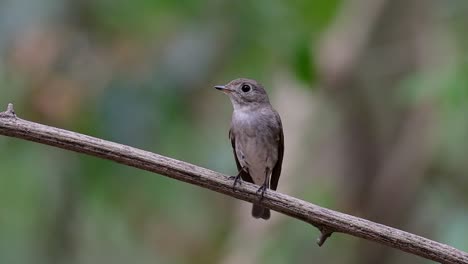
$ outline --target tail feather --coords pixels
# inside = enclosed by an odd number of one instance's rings
[[[252,216],[257,219],[260,218],[265,219],[263,220],[268,220],[270,217],[270,210],[267,208],[261,206],[257,204],[253,204],[252,211]]]

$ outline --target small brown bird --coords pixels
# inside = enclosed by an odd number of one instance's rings
[[[229,96],[233,106],[233,111],[231,127],[229,131],[229,136],[232,146],[237,167],[239,171],[238,175],[234,177],[234,183],[233,187],[242,180],[262,186],[256,191],[261,194],[261,199],[268,188],[276,191],[281,171],[284,148],[284,139],[282,125],[279,114],[272,108],[267,94],[262,85],[254,80],[240,78],[232,81],[225,85],[214,86],[215,88],[222,91]],[[252,216],[255,218],[270,219],[270,210],[254,203],[252,210]]]

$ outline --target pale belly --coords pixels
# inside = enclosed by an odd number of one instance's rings
[[[266,181],[269,183],[271,172],[278,160],[278,149],[280,128],[279,130],[275,114],[269,106],[268,108],[252,110],[247,108],[247,110],[238,109],[234,111],[231,127],[233,133],[235,133],[236,155],[241,166],[247,168],[250,175],[254,183],[261,186]]]
[[[241,166],[246,167],[255,184],[262,185],[265,181],[265,177],[268,177],[268,182],[273,168],[277,161],[278,154],[277,147],[271,146],[276,144],[275,140],[266,136],[262,135],[262,133],[257,133],[256,137],[242,136],[244,137],[238,137],[236,141],[236,153]]]

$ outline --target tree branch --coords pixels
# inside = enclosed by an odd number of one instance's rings
[[[188,163],[124,145],[61,129],[32,122],[18,118],[14,112],[13,107],[10,103],[7,111],[0,113],[0,134],[45,144],[110,160],[137,168],[157,173],[175,179],[186,182],[240,199],[249,202],[255,201],[268,208],[311,224],[319,229],[321,233],[317,243],[321,246],[333,232],[343,233],[369,240],[416,255],[442,263],[468,263],[468,253],[459,250],[444,244],[440,243],[403,231],[356,217],[327,209],[281,193],[269,190],[265,194],[264,198],[259,202],[256,193],[258,186],[245,182],[234,190],[232,187],[233,181],[228,179],[226,175],[193,165]]]

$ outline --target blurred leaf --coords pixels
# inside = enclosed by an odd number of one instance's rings
[[[313,56],[310,47],[311,45],[309,40],[301,41],[296,49],[294,59],[294,67],[297,78],[311,85],[316,80],[317,76],[315,65],[315,59],[311,57]],[[308,87],[314,87],[316,86],[310,85],[305,86]]]

